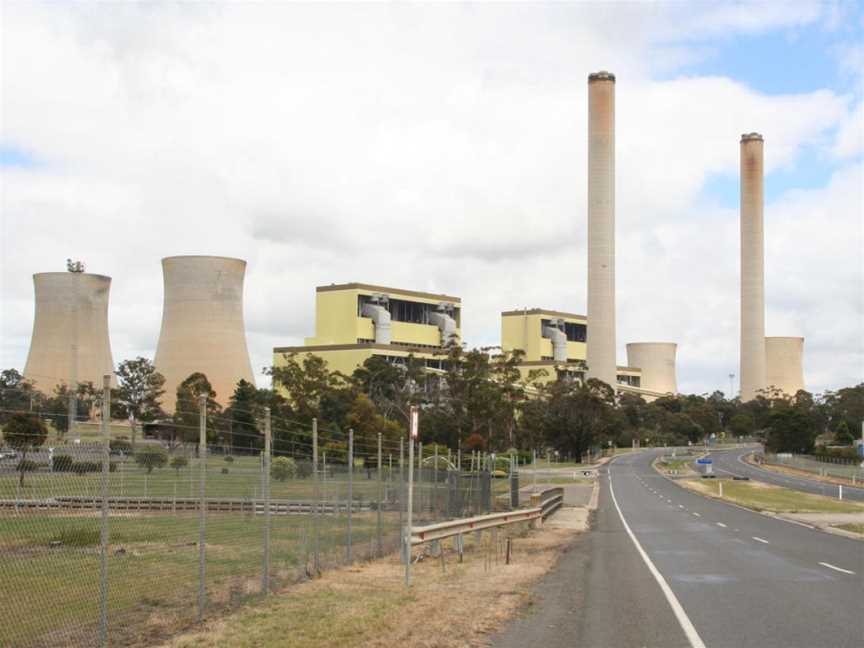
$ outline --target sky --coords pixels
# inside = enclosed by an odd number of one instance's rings
[[[816,393],[864,381],[864,5],[856,2],[447,4],[31,3],[2,1],[0,13],[0,367],[24,369],[34,316],[32,273],[64,270],[67,257],[85,261],[88,271],[113,277],[109,315],[114,360],[154,356],[162,308],[161,257],[184,254],[234,256],[248,260],[245,290],[247,339],[260,386],[274,346],[298,345],[314,332],[314,286],[355,281],[462,296],[463,340],[471,347],[500,343],[500,311],[536,307],[585,313],[586,294],[587,74],[605,68],[617,76],[616,119],[617,338],[619,364],[626,364],[626,342],[677,341],[679,390],[693,394],[728,388],[728,373],[739,373],[739,138],[752,130],[765,136],[766,334],[805,336],[805,386]]]

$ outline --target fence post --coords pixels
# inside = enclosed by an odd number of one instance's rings
[[[383,503],[383,494],[382,475],[383,469],[382,434],[378,432],[377,439],[378,443],[377,450],[378,484],[378,500],[376,521],[377,541],[377,554],[379,558],[383,555],[382,532],[382,514],[381,510]]]
[[[103,647],[108,645],[108,544],[109,539],[108,520],[109,505],[108,498],[108,489],[110,465],[110,375],[103,375],[102,415],[102,440],[101,501],[100,540],[100,643]]]
[[[348,507],[347,530],[347,548],[346,557],[349,564],[352,562],[352,522],[353,500],[353,465],[354,461],[353,442],[353,429],[349,429],[348,456]]]
[[[313,418],[312,425],[313,449],[313,554],[313,571],[316,575],[320,574],[319,533],[319,512],[320,498],[319,481],[318,458],[318,439],[317,418]]]
[[[198,621],[202,620],[206,604],[205,579],[206,575],[205,566],[205,540],[206,518],[206,458],[207,454],[206,419],[207,396],[202,394],[199,398],[199,543],[199,577],[198,600]]]
[[[271,411],[269,407],[264,407],[265,421],[264,448],[263,460],[264,476],[263,482],[264,509],[263,564],[262,589],[264,594],[269,594],[270,590],[270,535],[271,531],[270,508],[270,467],[271,443]]]
[[[438,506],[437,498],[438,484],[438,444],[436,443],[434,447],[434,451],[433,481],[433,485],[432,498],[430,508],[433,513],[434,513]]]
[[[411,542],[413,507],[413,465],[414,445],[413,436],[409,440],[408,482],[407,509],[407,523],[403,533],[403,542],[406,560],[405,561],[405,579],[406,585],[410,585],[411,579],[411,575],[410,571],[411,565]]]
[[[404,460],[405,456],[404,445],[404,437],[400,437],[399,475],[399,480],[398,495],[399,503],[398,507],[399,511],[399,527],[401,536],[400,551],[403,562],[407,561],[408,555],[405,550],[403,515],[403,508],[405,505],[405,491],[404,468]]]

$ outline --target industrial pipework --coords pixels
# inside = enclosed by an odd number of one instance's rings
[[[564,329],[564,319],[555,319],[550,322],[551,325],[542,327],[542,337],[546,338],[551,340],[553,351],[553,360],[557,362],[566,362],[568,357],[567,348],[567,338]]]
[[[375,294],[370,297],[370,301],[364,304],[362,308],[362,316],[372,319],[374,327],[374,339],[377,344],[391,344],[391,315],[388,309],[389,300],[387,296],[382,294]]]
[[[445,303],[439,303],[436,310],[430,313],[429,318],[431,324],[435,325],[439,328],[441,335],[441,347],[445,346],[452,341],[458,341],[457,326],[456,321],[450,313],[452,312],[452,305]]]

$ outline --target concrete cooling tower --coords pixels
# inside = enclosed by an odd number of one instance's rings
[[[607,72],[599,72],[588,75],[589,101],[588,176],[588,220],[587,319],[589,323],[587,334],[587,370],[589,378],[600,379],[614,388],[617,383],[615,294],[615,76]]]
[[[200,372],[206,375],[216,394],[216,400],[226,407],[239,379],[255,383],[246,343],[243,309],[243,287],[246,262],[240,259],[208,256],[178,256],[163,258],[164,297],[162,323],[154,363],[156,368],[165,378],[163,408],[170,413],[175,408],[176,390],[179,384],[193,373]]]
[[[803,366],[802,362],[804,338],[800,337],[765,337],[766,361],[766,386],[779,388],[784,393],[791,396],[804,388]]]
[[[103,375],[112,375],[112,385],[116,384],[113,374],[113,363],[108,330],[108,306],[111,277],[77,272],[51,272],[34,274],[35,302],[35,315],[31,343],[24,371],[24,377],[33,382],[40,391],[50,394],[56,385],[90,381],[99,388],[102,384]]]
[[[677,343],[648,342],[646,343],[630,343],[626,345],[627,350],[628,366],[642,369],[640,388],[663,393],[677,394],[676,356],[677,350]]]
[[[740,196],[741,284],[740,396],[742,401],[752,400],[760,389],[766,387],[765,346],[764,244],[763,209],[763,137],[757,133],[742,134],[740,145],[740,160],[741,192]]]

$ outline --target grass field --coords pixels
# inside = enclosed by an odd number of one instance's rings
[[[99,585],[99,529],[97,516],[22,515],[3,519],[0,528],[0,609],[10,622],[0,624],[0,645],[92,645],[98,617]],[[112,634],[121,645],[128,635],[146,636],[182,626],[194,617],[198,582],[198,517],[193,515],[112,516],[108,563],[109,607]],[[263,562],[263,515],[208,514],[206,528],[206,579],[208,599],[214,609],[242,601],[260,591]],[[302,578],[311,562],[312,540],[312,516],[272,516],[271,521],[271,575],[276,586]],[[342,515],[320,517],[319,545],[324,565],[343,562],[347,537],[347,517]],[[355,556],[366,555],[377,537],[375,513],[353,515],[352,536]],[[390,513],[384,515],[383,533],[390,546],[398,536],[398,515]]]
[[[838,525],[838,528],[860,534],[864,535],[864,524],[846,524],[842,525]]]
[[[680,483],[692,489],[719,498],[719,486],[723,483],[723,499],[755,510],[780,513],[851,513],[864,512],[864,505],[801,492],[762,483],[749,481],[703,480],[692,480]]]

